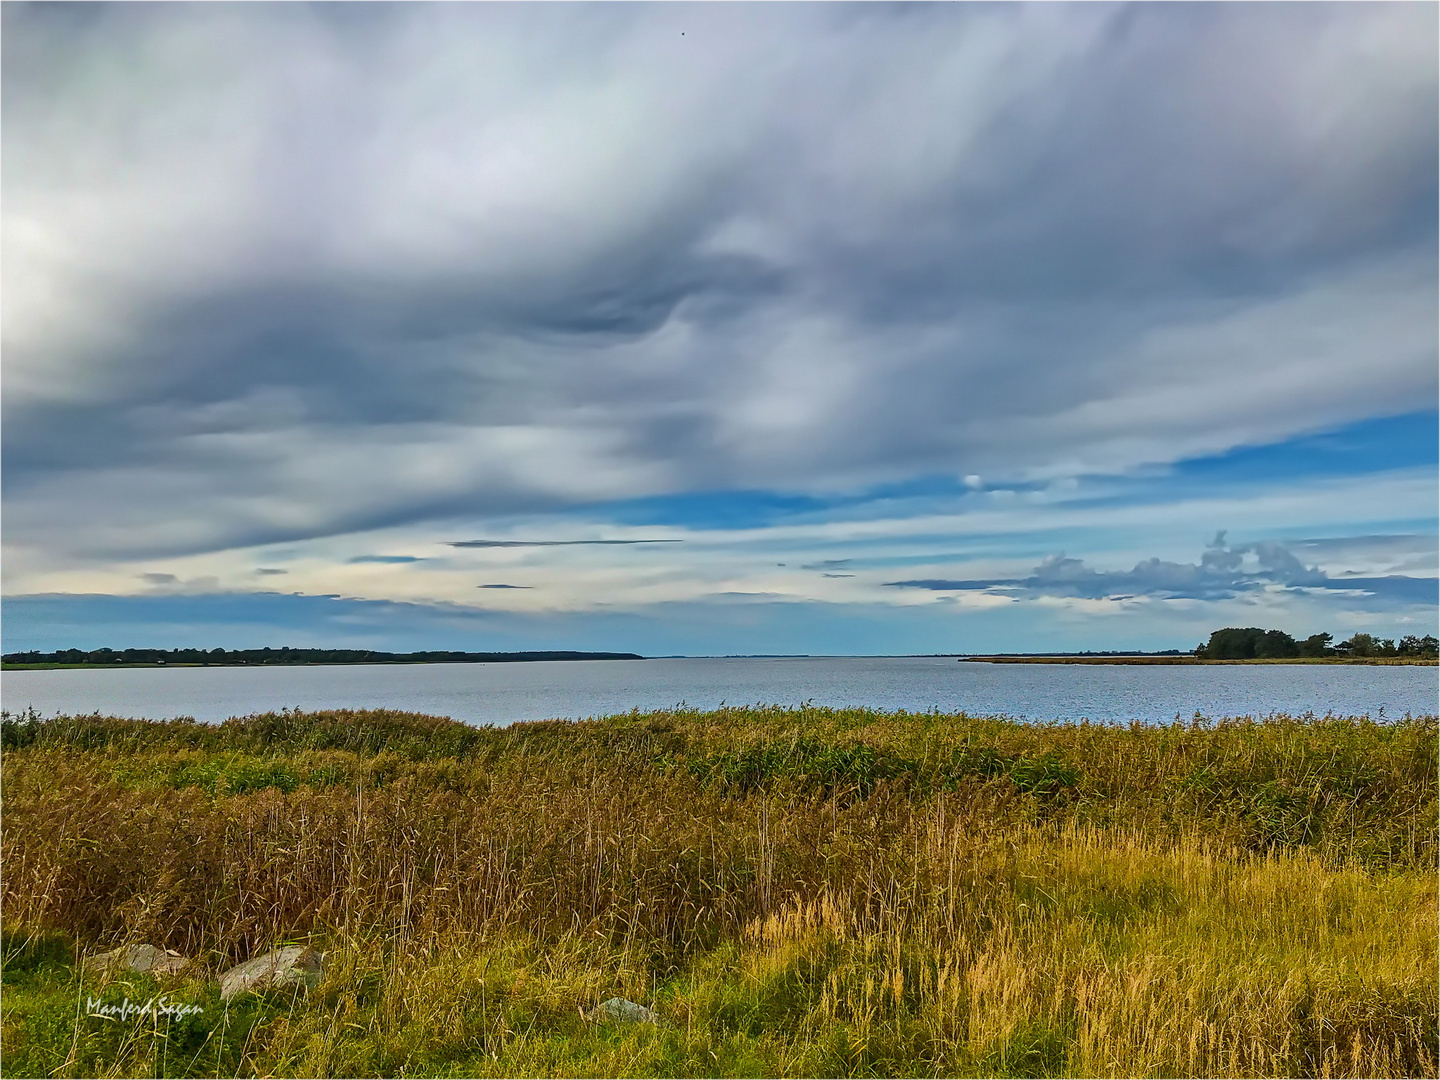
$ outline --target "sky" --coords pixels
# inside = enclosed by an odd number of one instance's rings
[[[1431,4],[68,4],[3,4],[3,379],[3,645],[6,651],[76,647],[319,647],[626,650],[648,655],[869,654],[1191,648],[1222,625],[1390,637],[1437,632],[1437,424],[1437,5]]]

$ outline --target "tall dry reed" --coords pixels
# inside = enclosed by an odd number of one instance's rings
[[[5,725],[3,918],[7,929],[71,934],[84,948],[144,940],[227,964],[296,938],[328,943],[336,963],[333,1018],[297,1014],[274,1027],[269,1050],[297,1070],[337,1069],[360,1013],[373,1033],[483,1044],[496,1067],[560,1068],[534,1036],[507,1022],[473,1019],[464,993],[518,1000],[515,978],[546,1001],[622,985],[635,995],[661,995],[688,1030],[789,1031],[795,1071],[901,1072],[921,1061],[950,1072],[1217,1075],[1431,1075],[1435,1068],[1436,721],[1281,718],[1164,726],[1025,725],[994,718],[889,715],[858,711],[756,709],[654,714],[486,731],[396,714],[276,714],[211,728],[84,718]],[[491,986],[497,948],[512,983]],[[535,990],[543,963],[563,990]]]

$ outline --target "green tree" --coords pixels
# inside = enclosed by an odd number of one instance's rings
[[[1231,627],[1212,632],[1209,641],[1197,651],[1197,655],[1205,659],[1220,660],[1253,659],[1256,655],[1257,643],[1263,641],[1266,632],[1260,628],[1235,628]]]
[[[1277,630],[1270,630],[1265,632],[1261,638],[1256,641],[1254,655],[1258,658],[1281,659],[1299,656],[1299,647],[1295,640],[1287,633]]]
[[[1414,635],[1408,635],[1401,639],[1397,647],[1397,654],[1401,656],[1421,657],[1428,656],[1436,656],[1440,649],[1436,649],[1440,644],[1434,635],[1428,635],[1422,638]]]
[[[1336,647],[1337,651],[1345,655],[1360,658],[1374,657],[1379,654],[1381,644],[1374,636],[1367,633],[1354,633],[1350,639],[1340,642]]]

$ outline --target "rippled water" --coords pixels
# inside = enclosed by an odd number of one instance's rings
[[[42,715],[92,713],[153,718],[187,715],[206,721],[283,708],[388,708],[450,716],[470,723],[504,724],[520,720],[581,717],[686,705],[708,709],[722,704],[803,704],[1007,715],[1041,720],[1166,721],[1174,717],[1325,713],[1394,717],[1437,713],[1440,668],[1315,665],[1198,666],[1009,665],[902,657],[898,658],[762,658],[411,665],[14,671],[4,673],[0,701],[11,714],[33,708]]]

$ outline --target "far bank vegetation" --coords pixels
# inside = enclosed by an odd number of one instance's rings
[[[1356,633],[1346,640],[1334,644],[1330,633],[1320,633],[1298,640],[1282,630],[1249,628],[1227,628],[1214,631],[1207,642],[1197,647],[1194,654],[1200,660],[1305,659],[1333,658],[1362,660],[1379,659],[1435,660],[1440,643],[1435,636],[1406,636],[1398,640],[1377,638],[1367,633]]]

